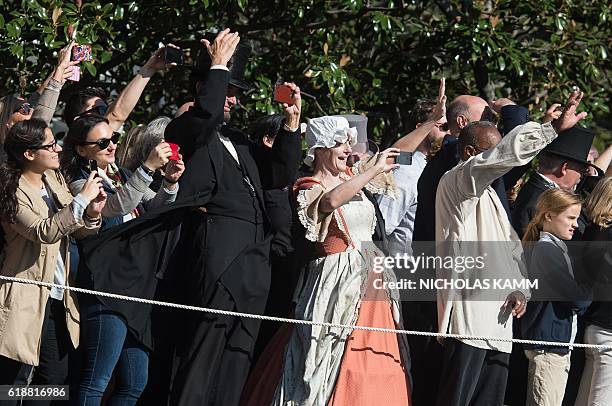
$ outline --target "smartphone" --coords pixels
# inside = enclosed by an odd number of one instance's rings
[[[88,160],[88,164],[87,166],[90,173],[93,172],[97,173],[96,174],[95,177],[99,176],[98,173],[98,165],[96,160]]]
[[[182,65],[183,63],[184,58],[184,54],[182,50],[177,48],[165,46],[165,59],[166,63],[174,63],[178,65]]]
[[[72,48],[72,60],[75,61],[91,61],[93,60],[93,56],[92,52],[91,45],[77,45]]]
[[[411,152],[404,152],[402,150],[396,158],[396,163],[402,165],[411,165],[412,163],[412,157],[413,153]]]
[[[294,103],[292,98],[293,92],[291,88],[287,85],[281,84],[276,84],[274,92],[274,101],[281,103],[286,103],[289,105],[293,105]]]
[[[72,72],[71,76],[66,79],[74,82],[76,82],[80,81],[81,71],[79,66],[72,66]]]
[[[174,161],[178,161],[180,159],[179,154],[180,147],[177,144],[173,143],[168,143],[172,151],[172,154],[169,159]]]

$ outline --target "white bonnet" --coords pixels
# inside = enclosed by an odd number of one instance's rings
[[[304,162],[308,166],[312,167],[315,158],[314,153],[316,148],[333,148],[338,142],[342,144],[349,140],[351,147],[357,143],[357,131],[355,127],[350,127],[347,118],[336,116],[325,116],[311,119],[308,123],[305,136],[308,149]]]

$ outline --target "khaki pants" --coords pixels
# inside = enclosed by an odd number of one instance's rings
[[[606,351],[591,349],[585,349],[585,365],[575,406],[608,406],[612,404],[612,361],[612,351]],[[584,338],[584,342],[588,344],[607,345],[611,345],[612,341],[612,330],[607,329],[591,324],[585,329]]]
[[[570,365],[570,354],[561,354],[540,350],[526,350],[525,353],[529,361],[528,376],[527,397],[526,406],[561,406],[565,391]]]

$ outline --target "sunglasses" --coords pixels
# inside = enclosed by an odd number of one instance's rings
[[[17,113],[18,112],[21,114],[28,115],[33,109],[31,105],[29,103],[25,102],[20,105],[16,107],[13,113]]]
[[[94,142],[84,142],[79,145],[95,145],[101,150],[103,150],[109,147],[111,141],[115,144],[117,144],[120,138],[121,134],[117,132],[113,132],[113,134],[111,138],[102,138]]]
[[[39,150],[44,149],[50,152],[54,150],[58,144],[58,143],[57,139],[53,139],[55,140],[51,143],[33,147],[29,148],[30,149],[35,150]]]
[[[101,116],[105,116],[108,110],[108,106],[105,104],[100,103],[95,105],[92,108],[81,113],[79,116],[82,116],[92,114],[96,114]]]

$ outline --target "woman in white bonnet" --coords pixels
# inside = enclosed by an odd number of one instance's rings
[[[373,193],[394,194],[393,176],[389,172],[397,166],[392,159],[400,153],[398,149],[390,148],[349,168],[346,162],[356,141],[356,131],[345,118],[336,116],[311,119],[306,130],[306,141],[309,148],[304,162],[315,170],[312,177],[298,179],[293,189],[296,193],[298,217],[311,247],[311,256],[299,294],[295,312],[295,318],[330,323],[395,328],[399,327],[399,301],[396,292],[373,288],[381,285],[374,280],[395,281],[393,273],[374,268],[375,258],[385,256],[371,241],[377,222],[374,205],[365,195],[364,188]],[[387,405],[410,405],[407,350],[394,334],[300,325],[296,324],[286,349],[281,378],[272,403],[276,405],[339,405],[383,403]]]

